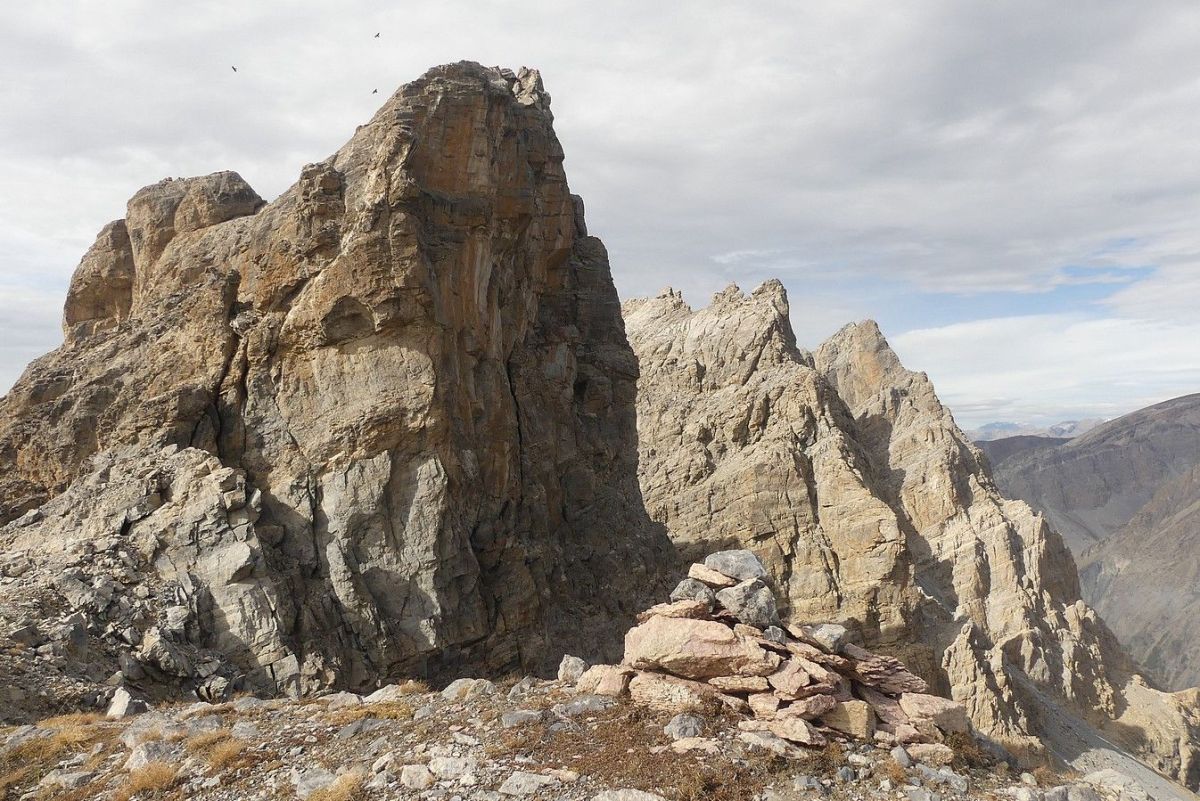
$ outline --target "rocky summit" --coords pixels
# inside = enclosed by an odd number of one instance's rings
[[[624,303],[626,327],[641,366],[638,400],[641,485],[649,513],[689,557],[724,548],[746,548],[759,555],[780,595],[780,617],[792,626],[824,621],[843,625],[858,644],[900,657],[937,692],[963,703],[976,729],[1009,751],[1033,758],[1044,751],[1087,768],[1102,753],[1122,761],[1111,741],[1193,788],[1200,779],[1200,692],[1160,693],[1142,679],[1099,617],[1081,599],[1076,568],[1060,537],[1023,502],[1006,500],[997,490],[981,455],[954,423],[925,375],[906,371],[873,322],[849,325],[812,353],[797,348],[783,286],[772,280],[747,296],[734,286],[715,296],[707,309],[693,310],[673,291]]]
[[[771,281],[748,296],[733,286],[696,312],[675,293],[619,305],[603,244],[587,232],[582,201],[569,193],[549,101],[539,74],[463,63],[438,67],[397,91],[339,152],[302,170],[297,184],[268,204],[234,172],[163,182],[137,192],[79,263],[66,300],[63,347],[33,363],[0,406],[0,723],[0,801],[358,799],[638,801],[1005,798],[1017,801],[1196,801],[1200,692],[1160,693],[1143,680],[1081,595],[1075,565],[1055,532],[1023,502],[1006,500],[924,376],[904,369],[873,322],[848,326],[812,354],[796,346],[783,287]]]
[[[334,688],[367,689],[393,676],[551,666],[566,649],[596,657],[619,654],[621,631],[672,561],[670,543],[645,515],[636,483],[635,358],[626,340],[604,246],[586,232],[581,199],[570,195],[540,75],[462,63],[434,69],[401,89],[333,157],[304,167],[297,183],[268,205],[234,172],[158,183],[134,194],[123,219],[105,227],[75,273],[66,306],[64,346],[32,364],[0,406],[1,631],[39,658],[34,664],[6,654],[0,713],[8,718],[60,706],[66,693],[101,704],[113,684],[128,684],[152,696],[182,691],[217,700],[236,690],[302,695]]]

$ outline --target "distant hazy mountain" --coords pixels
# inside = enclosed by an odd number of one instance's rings
[[[1101,418],[1065,421],[1045,427],[1013,422],[991,422],[966,433],[973,441],[982,442],[1018,436],[1061,438],[1070,438],[1079,436],[1104,423]]]
[[[1114,631],[1149,672],[1171,689],[1200,684],[1200,535],[1200,393],[1157,404],[1105,423],[1074,439],[1038,442],[1036,437],[1015,437],[980,443],[992,464],[996,481],[1005,495],[1026,501],[1042,512],[1063,536],[1079,564],[1085,599],[1099,610]]]

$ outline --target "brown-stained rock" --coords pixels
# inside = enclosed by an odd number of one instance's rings
[[[676,563],[669,541],[646,517],[636,482],[635,359],[626,339],[604,246],[587,231],[567,184],[547,94],[536,71],[489,69],[466,62],[438,67],[401,89],[335,155],[303,169],[297,183],[268,205],[233,172],[162,182],[134,194],[124,220],[107,227],[79,267],[66,307],[64,347],[36,361],[0,404],[0,525],[36,508],[100,470],[123,476],[123,458],[165,477],[190,475],[195,451],[241,477],[253,514],[216,504],[206,512],[214,541],[190,542],[180,498],[161,495],[154,524],[88,489],[70,526],[49,516],[32,526],[0,529],[0,552],[40,543],[80,544],[82,529],[124,539],[162,535],[138,576],[185,599],[186,623],[165,641],[208,650],[269,690],[316,691],[329,687],[367,687],[392,675],[550,667],[564,651],[611,659],[619,655],[620,633]],[[263,597],[246,607],[225,588],[245,585]],[[186,548],[188,560],[169,565],[160,554]],[[136,474],[128,496],[149,497]]]
[[[946,698],[920,693],[904,693],[899,696],[898,702],[900,708],[915,726],[924,721],[932,722],[938,729],[947,734],[954,732],[969,733],[970,726],[966,711],[962,704]]]
[[[804,669],[798,660],[793,659],[785,663],[780,670],[767,677],[771,686],[779,697],[786,699],[797,699],[801,697],[804,690],[811,682],[811,676]]]
[[[709,684],[726,693],[763,693],[769,691],[769,684],[767,678],[760,676],[719,676],[706,680]]]
[[[687,712],[710,712],[720,701],[720,694],[706,684],[657,673],[640,672],[631,678],[628,688],[631,700],[635,703],[665,713],[675,714]]]
[[[826,738],[809,723],[801,717],[791,716],[778,716],[767,723],[767,729],[773,734],[788,741],[807,746],[818,747],[824,746],[827,742]]]
[[[579,693],[619,697],[627,693],[630,680],[634,673],[632,669],[623,666],[607,665],[594,665],[586,670],[576,683],[575,688]]]
[[[832,709],[821,716],[821,723],[826,726],[849,735],[860,740],[871,740],[875,729],[875,716],[873,710],[866,702],[859,700],[837,701]]]
[[[821,717],[833,711],[839,705],[839,701],[832,696],[822,694],[808,697],[791,703],[776,713],[781,716],[796,716],[811,720]]]
[[[766,651],[748,639],[736,635],[726,626],[715,621],[655,616],[629,630],[625,638],[625,664],[644,670],[659,670],[690,679],[703,680],[721,676],[740,675],[749,676],[770,674],[779,664],[779,656]]]

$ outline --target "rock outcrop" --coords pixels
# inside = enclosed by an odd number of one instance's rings
[[[1081,601],[1075,566],[1061,539],[1025,503],[1002,498],[982,459],[940,403],[927,377],[904,369],[873,322],[847,326],[813,354],[798,349],[789,325],[787,298],[779,282],[769,282],[747,297],[734,287],[716,295],[708,308],[693,312],[675,292],[624,304],[626,324],[641,367],[638,399],[641,483],[648,510],[690,557],[719,548],[748,548],[760,556],[780,594],[782,617],[792,625],[829,621],[845,624],[859,644],[903,659],[936,690],[963,703],[976,729],[1016,752],[1035,756],[1043,746],[1069,760],[1066,745],[1051,732],[1050,716],[1099,729],[1170,776],[1193,787],[1200,779],[1196,696],[1152,691],[1137,674],[1097,615]]]
[[[1077,439],[1029,452],[993,455],[996,481],[1005,494],[1027,501],[1063,533],[1079,564],[1084,598],[1095,607],[1134,657],[1163,687],[1182,689],[1200,684],[1200,629],[1196,612],[1200,607],[1196,560],[1178,556],[1193,553],[1200,524],[1200,395],[1188,395],[1142,409],[1103,424]]]
[[[401,89],[334,156],[304,168],[296,185],[267,205],[234,172],[159,183],[135,194],[124,219],[106,227],[80,265],[66,302],[64,347],[35,362],[0,405],[0,549],[4,556],[0,635],[18,631],[63,680],[108,679],[133,685],[163,681],[205,693],[231,687],[294,692],[371,685],[392,675],[553,664],[565,649],[600,656],[620,652],[620,634],[673,558],[669,541],[644,515],[636,482],[635,359],[626,340],[604,246],[586,233],[581,201],[569,193],[540,75],[462,63],[434,69]],[[72,619],[90,651],[88,676],[57,635]]]

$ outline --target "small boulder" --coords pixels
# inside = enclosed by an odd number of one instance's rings
[[[939,729],[946,733],[968,733],[970,726],[965,707],[959,702],[933,695],[918,693],[902,693],[899,698],[900,708],[919,729],[919,721],[930,721]]]
[[[818,694],[795,701],[779,712],[780,715],[801,717],[807,720],[812,720],[833,712],[839,703],[833,696]]]
[[[861,740],[872,740],[875,724],[875,718],[874,713],[868,704],[860,700],[849,700],[836,703],[832,710],[822,715],[821,722],[826,726]]]
[[[490,681],[483,679],[460,678],[450,683],[441,693],[442,698],[451,702],[463,702],[487,695],[493,695],[497,692],[495,685]]]
[[[716,597],[712,589],[701,581],[691,578],[684,578],[669,595],[671,601],[677,601],[688,600],[702,602],[710,608],[716,603]]]
[[[625,663],[639,669],[660,670],[686,678],[702,680],[719,676],[740,675],[765,675],[771,673],[781,660],[777,654],[769,653],[752,641],[739,637],[725,625],[715,621],[660,617],[656,616],[629,630],[625,637]]]
[[[559,666],[557,676],[558,680],[564,682],[574,685],[588,668],[587,662],[579,657],[568,655],[564,655]]]
[[[416,790],[426,790],[433,786],[436,780],[434,775],[428,767],[424,765],[414,764],[401,767],[399,781],[405,788]]]
[[[838,654],[847,637],[847,631],[845,627],[837,624],[825,623],[804,628],[808,639],[827,653]]]
[[[499,793],[510,796],[527,796],[536,793],[543,788],[559,784],[559,780],[551,776],[519,771],[509,776],[498,789]]]
[[[627,691],[629,680],[633,672],[630,668],[611,665],[595,665],[586,670],[576,683],[576,690],[583,693],[603,695],[617,697],[624,695]]]
[[[704,566],[728,577],[740,581],[765,578],[767,573],[760,560],[749,550],[741,549],[717,552],[709,555],[704,562]]]
[[[672,718],[664,728],[664,732],[673,740],[681,740],[687,738],[699,738],[703,735],[704,727],[704,721],[698,716],[691,714],[681,713]]]
[[[110,719],[121,719],[129,717],[145,712],[149,708],[145,701],[133,697],[125,687],[118,687],[107,709],[106,716]]]
[[[954,754],[951,748],[941,743],[914,743],[906,746],[906,751],[912,759],[923,764],[937,766],[943,766],[951,764]]]
[[[539,710],[512,710],[501,715],[501,724],[503,728],[508,729],[540,722],[544,718],[544,713]]]
[[[760,629],[764,629],[778,622],[778,613],[774,594],[764,582],[757,578],[743,581],[736,585],[722,590],[716,593],[717,602],[744,623]]]
[[[718,701],[718,694],[716,690],[705,684],[656,673],[640,673],[632,678],[629,687],[631,699],[638,704],[662,712],[672,713],[693,712],[701,712],[711,709]]]
[[[819,747],[826,744],[826,738],[804,719],[797,717],[778,717],[768,723],[768,728],[771,733],[786,740],[803,745]]]
[[[688,574],[688,578],[699,581],[710,587],[719,589],[732,586],[737,583],[737,580],[725,575],[702,564],[697,563],[690,566]]]

